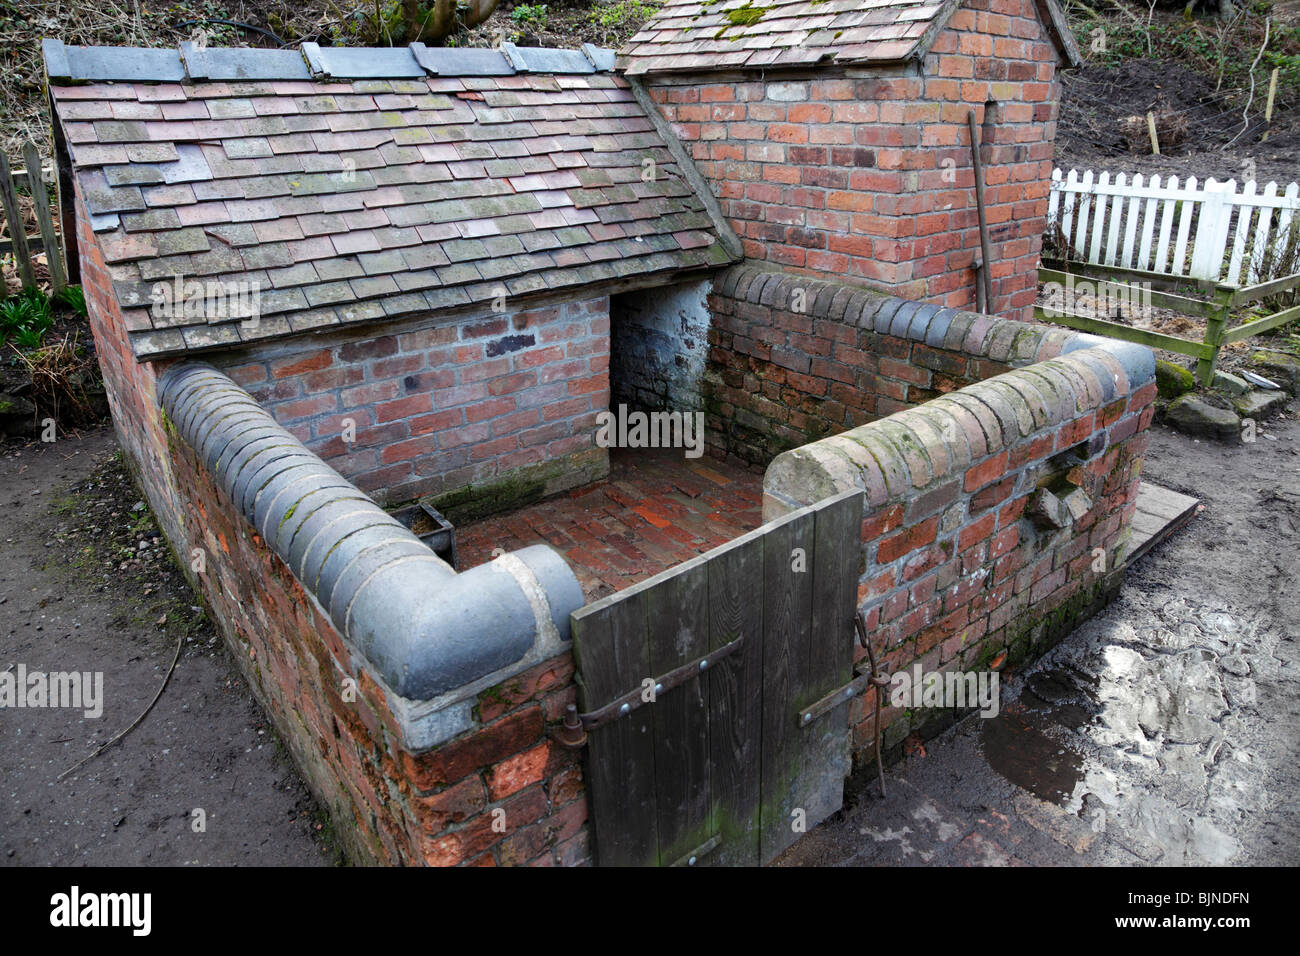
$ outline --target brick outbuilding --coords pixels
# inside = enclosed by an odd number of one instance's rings
[[[1041,240],[1045,225],[1060,88],[1056,70],[1080,63],[1078,51],[1056,0],[670,0],[627,45],[620,59],[629,76],[640,77],[718,195],[723,212],[742,238],[746,258],[797,271],[828,274],[940,305],[973,309],[980,249],[968,116],[973,109],[980,134],[992,259],[993,298],[985,312],[1031,321]]]
[[[851,670],[867,653],[852,633],[854,616],[892,669],[987,671],[1038,654],[1114,593],[1122,574],[1156,387],[1149,349],[1018,320],[1032,302],[1055,119],[1056,66],[1076,56],[1053,0],[974,0],[936,4],[849,0],[756,6],[671,3],[629,46],[621,70],[611,50],[463,49],[142,50],[45,47],[62,207],[120,442],[169,543],[355,860],[384,863],[569,865],[609,859],[619,820],[602,812],[581,747],[595,710],[627,712],[651,675],[679,694],[747,664],[735,700],[773,700],[772,720],[748,724],[746,747],[793,736],[796,710],[817,735],[794,747],[791,767],[822,766],[814,824],[837,807],[849,762],[936,728],[935,714],[887,706]],[[691,420],[713,462],[646,492],[614,475],[607,497],[587,493],[611,470],[600,417],[622,406]],[[744,628],[702,606],[636,591],[690,573],[698,584],[740,551],[768,545],[756,564],[735,563],[749,598],[721,589],[715,605],[766,615],[766,596],[799,595],[800,619],[781,610]],[[968,125],[971,109],[984,130],[996,315],[972,313],[977,232]],[[500,532],[471,526],[470,567],[445,558],[383,507],[418,501],[461,523],[495,512]],[[706,829],[702,842],[647,846],[637,861],[693,861],[724,841]],[[645,808],[644,762],[607,760],[598,769]],[[682,734],[652,727],[645,709],[616,733],[675,752]],[[581,616],[618,606],[631,623],[583,645]],[[555,494],[581,486],[600,514],[546,511]],[[768,682],[766,634],[798,636],[809,652],[779,653]],[[731,503],[760,525],[730,538],[715,517]],[[598,596],[583,587],[605,556],[620,593]],[[650,663],[643,610],[674,640]],[[718,653],[694,662],[690,644],[717,624]],[[824,650],[836,666],[784,699]],[[789,823],[755,796],[769,831]],[[603,673],[611,691],[603,701],[584,697]],[[661,796],[689,779],[666,766]],[[732,484],[763,467],[762,487]],[[649,446],[621,442],[625,463]]]

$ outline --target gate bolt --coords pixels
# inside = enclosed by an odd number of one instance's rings
[[[557,740],[563,746],[569,749],[579,749],[587,743],[587,734],[578,715],[576,705],[570,703],[566,708],[565,718],[557,734]]]

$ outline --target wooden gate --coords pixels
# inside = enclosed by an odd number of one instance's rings
[[[841,494],[777,520],[716,549],[574,612],[572,621],[583,722],[588,729],[587,783],[594,828],[596,862],[601,865],[756,865],[771,860],[801,834],[840,808],[849,762],[847,684],[852,674],[853,628],[860,560],[861,491]]]

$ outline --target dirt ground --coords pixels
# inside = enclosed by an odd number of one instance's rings
[[[887,798],[881,799],[872,774],[854,777],[848,807],[786,852],[779,865],[1296,865],[1300,858],[1300,563],[1300,421],[1293,415],[1269,424],[1255,444],[1204,443],[1155,425],[1144,477],[1201,500],[1205,510],[1131,569],[1117,600],[1022,672],[1003,675],[1001,711],[989,720],[972,715],[930,741],[909,740],[908,755],[886,772]]]
[[[1262,185],[1273,179],[1282,187],[1300,179],[1300,115],[1294,110],[1277,113],[1267,139],[1261,142],[1257,119],[1252,112],[1253,128],[1243,136],[1242,103],[1225,91],[1216,92],[1213,80],[1178,63],[1155,60],[1132,60],[1113,67],[1089,65],[1062,74],[1063,93],[1055,154],[1056,165],[1067,171],[1072,168],[1132,174],[1189,177],[1244,181],[1253,178]],[[1189,123],[1186,141],[1177,145],[1164,144],[1161,155],[1151,155],[1148,149],[1130,151],[1120,131],[1120,122],[1131,115],[1144,115],[1149,110],[1170,110],[1182,113]]]
[[[87,718],[83,709],[0,709],[0,865],[327,865],[337,861],[328,825],[161,540],[158,530],[121,463],[111,426],[46,443],[0,445],[0,670],[103,672],[103,715]],[[62,780],[58,777],[131,724],[157,695],[180,642],[180,656],[156,704],[132,732]]]

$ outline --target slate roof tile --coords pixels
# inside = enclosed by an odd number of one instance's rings
[[[581,286],[625,275],[668,273],[731,261],[699,198],[685,183],[668,149],[621,77],[605,73],[562,75],[521,73],[512,75],[316,81],[280,80],[50,85],[56,113],[69,144],[76,178],[121,295],[142,296],[152,284],[180,277],[259,282],[261,318],[255,324],[227,318],[153,316],[137,302],[126,304],[132,344],[139,358],[257,341],[342,324],[488,301],[500,285],[515,295]],[[642,182],[642,159],[653,156],[661,176]]]

